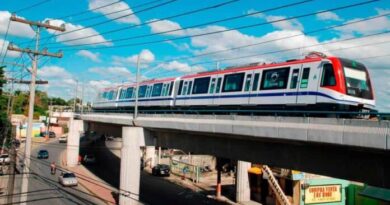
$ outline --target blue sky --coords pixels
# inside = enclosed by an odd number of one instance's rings
[[[384,34],[355,40],[343,41],[341,40],[380,33],[390,29],[390,17],[386,16],[320,32],[307,34],[305,32],[390,13],[390,5],[388,0],[382,0],[358,6],[285,21],[273,22],[277,20],[358,3],[366,0],[333,1],[316,0],[268,12],[264,12],[228,21],[205,25],[162,34],[156,33],[183,28],[240,15],[257,12],[301,1],[263,1],[243,0],[233,1],[221,7],[167,20],[158,20],[170,16],[219,4],[229,0],[212,1],[208,0],[125,0],[97,10],[90,10],[118,1],[116,0],[69,0],[65,1],[51,0],[43,4],[17,13],[19,17],[37,21],[50,20],[50,24],[59,26],[64,23],[67,30],[63,35],[56,36],[59,32],[42,31],[41,49],[45,47],[52,53],[62,49],[65,57],[59,59],[40,59],[39,78],[49,80],[50,84],[38,88],[48,91],[50,95],[70,98],[74,96],[76,80],[83,85],[86,98],[92,100],[99,88],[134,80],[136,55],[141,53],[143,78],[154,78],[176,76],[188,73],[208,70],[216,68],[216,61],[220,61],[220,67],[257,62],[270,62],[302,57],[305,53],[315,50],[333,55],[356,59],[364,63],[369,67],[375,88],[378,108],[382,111],[390,111],[390,82],[388,81],[390,61],[390,34]],[[11,22],[7,39],[4,41],[4,36],[7,29],[10,13],[40,1],[25,0],[15,1],[0,0],[0,50],[3,42],[7,45],[9,41],[20,47],[27,47],[35,34],[30,27],[16,22]],[[232,31],[144,45],[117,47],[123,45],[162,40],[218,31],[232,28]],[[185,57],[244,46],[270,40],[273,42],[195,58],[177,59],[181,57]],[[31,63],[25,54],[21,59],[19,53],[7,52],[5,62]],[[120,42],[114,41],[117,39],[150,34],[154,35]],[[295,50],[267,55],[253,55],[299,47]],[[233,28],[264,22],[264,25],[238,30]],[[102,34],[107,31],[125,27],[133,27],[119,32]],[[76,41],[60,42],[92,35],[96,36]],[[98,42],[105,44],[83,46],[76,45]],[[245,56],[250,57],[224,61],[220,59],[238,58]],[[108,22],[98,26],[88,27],[100,22]],[[75,29],[83,29],[75,32],[65,33]],[[81,15],[68,15],[88,11]],[[124,11],[114,14],[108,14],[120,10]],[[285,40],[271,40],[285,37]],[[29,77],[26,71],[23,76]],[[85,20],[91,17],[95,19]],[[380,55],[385,56],[373,58]]]

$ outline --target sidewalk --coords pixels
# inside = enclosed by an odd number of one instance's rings
[[[105,202],[107,205],[117,204],[115,199],[114,197],[118,191],[117,189],[109,185],[98,177],[92,173],[82,165],[78,165],[75,167],[68,167],[66,164],[66,151],[60,154],[62,154],[62,166],[65,167],[75,173],[78,178],[79,183],[86,189],[98,198]]]

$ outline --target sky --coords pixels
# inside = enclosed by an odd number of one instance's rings
[[[38,64],[38,79],[50,81],[48,85],[39,85],[38,89],[48,92],[50,96],[68,99],[73,98],[77,87],[78,96],[90,101],[94,99],[98,90],[104,87],[117,85],[128,82],[134,82],[136,70],[137,56],[140,55],[141,76],[145,79],[177,76],[229,66],[259,62],[275,62],[301,58],[311,51],[319,51],[329,55],[353,59],[363,63],[368,67],[374,87],[378,110],[390,112],[390,33],[390,0],[295,0],[265,1],[243,0],[71,0],[64,1],[55,0],[0,0],[0,59],[7,63],[16,63],[31,67],[31,61],[27,54],[22,54],[5,49],[11,41],[15,47],[35,49],[35,29],[25,24],[9,20],[12,13],[21,18],[34,21],[47,22],[51,25],[65,27],[65,32],[41,29],[39,49],[54,53],[62,51],[63,58],[40,57]],[[29,74],[26,69],[8,64],[6,74],[10,77],[29,79]],[[16,89],[29,89],[24,85],[17,85]]]

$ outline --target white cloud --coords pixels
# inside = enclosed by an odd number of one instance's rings
[[[128,57],[113,56],[113,64],[116,65],[126,65],[133,64],[133,65],[137,63],[137,59],[138,55],[136,54]],[[141,64],[148,64],[154,61],[155,60],[155,56],[154,55],[151,51],[147,49],[143,49],[140,53],[140,58]]]
[[[101,76],[105,78],[109,78],[111,81],[115,81],[128,80],[133,79],[134,76],[133,75],[126,67],[122,67],[115,66],[111,67],[93,67],[88,69],[88,72],[99,74]]]
[[[258,11],[254,9],[249,9],[247,12],[247,14],[251,14],[251,17],[262,18],[263,18],[266,16],[262,13],[257,13]],[[257,14],[254,14],[255,13]]]
[[[178,23],[171,21],[167,20],[157,21],[159,19],[153,19],[148,22],[158,21],[157,22],[151,23],[149,25],[151,29],[152,33],[157,33],[169,31],[174,30],[178,30],[180,31],[175,31],[167,33],[161,34],[164,35],[177,36],[181,36],[185,35],[185,34],[184,30],[179,30],[180,29],[182,29],[180,25]]]
[[[9,43],[9,41],[4,41],[4,39],[0,39],[0,56],[3,57],[6,52],[7,54],[6,58],[7,57],[11,57],[12,58],[18,57],[22,54],[20,52],[12,51],[6,51]],[[14,45],[15,47],[17,46],[15,45]],[[1,50],[2,48],[2,52]]]
[[[270,15],[265,17],[268,23],[269,22],[274,22],[272,23],[271,23],[274,27],[283,30],[303,30],[303,26],[298,20],[294,19],[290,20],[285,20],[287,21],[281,20],[287,18],[284,16],[274,16]],[[279,21],[280,20],[282,21]],[[275,22],[276,21],[278,22]]]
[[[90,59],[92,61],[97,62],[101,62],[100,57],[99,59],[100,55],[99,53],[94,53],[90,51],[86,50],[81,50],[76,53],[76,54],[83,57]]]
[[[60,78],[67,79],[72,78],[72,75],[67,71],[63,68],[58,66],[44,66],[44,67],[38,70],[38,76],[47,79],[56,78]]]
[[[342,21],[344,20],[340,18],[336,13],[328,11],[329,12],[320,13],[316,15],[317,19],[322,20],[329,20],[338,21]]]
[[[132,15],[133,12],[129,5],[124,1],[120,1],[122,2],[119,2],[103,8],[95,10],[92,12],[99,13],[100,13],[104,15],[108,18],[110,19],[114,19],[118,18],[118,19],[114,21],[121,23],[135,24],[139,24],[140,22],[139,18],[135,15]],[[90,10],[96,8],[115,2],[117,0],[89,0],[89,2],[88,6]],[[122,11],[116,13],[110,14],[108,14],[116,11]],[[125,16],[122,18],[120,17]]]
[[[22,37],[32,38],[35,36],[35,32],[33,30],[29,25],[12,21],[9,28],[8,35],[10,35]],[[7,30],[8,25],[11,15],[11,13],[7,11],[0,11],[0,33],[5,34]],[[16,17],[23,18],[19,16],[18,16]]]
[[[390,28],[390,17],[386,16],[382,16],[384,17],[381,17],[369,20],[351,24],[341,27],[336,28],[337,31],[340,31],[342,36],[345,37],[354,36],[357,34],[363,34],[365,35],[375,33],[386,30],[386,29]],[[379,15],[390,12],[390,10],[377,9],[377,12]],[[356,21],[362,20],[362,18],[357,18],[344,22],[346,23],[350,23]]]
[[[157,64],[157,68],[161,68],[170,71],[175,71],[184,73],[197,72],[206,71],[204,70],[206,69],[201,66],[191,66],[186,63],[182,63],[175,60],[167,63],[162,63],[158,65]]]
[[[84,28],[84,27],[80,25],[76,25],[69,23],[64,22],[66,21],[55,19],[47,19],[45,20],[49,20],[51,25],[58,26],[65,24],[65,31],[63,35],[59,35],[56,37],[56,41],[59,42],[89,36],[95,35],[97,36],[90,37],[83,39],[73,41],[65,42],[63,43],[68,45],[89,44],[91,43],[106,42],[104,43],[95,44],[98,45],[111,46],[112,44],[111,42],[107,40],[102,36],[95,30],[92,28],[87,28],[83,29]],[[59,33],[53,30],[48,30],[49,33],[54,34],[59,34]],[[74,30],[78,30],[78,31],[67,33],[66,32],[72,31]],[[81,29],[83,30],[79,30],[77,29]]]

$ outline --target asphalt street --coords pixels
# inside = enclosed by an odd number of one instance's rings
[[[57,139],[50,139],[50,142],[42,143],[33,142],[31,157],[30,175],[28,178],[29,183],[26,202],[29,205],[72,205],[74,204],[79,205],[84,204],[88,205],[97,204],[106,204],[88,191],[80,185],[76,187],[62,187],[58,182],[58,176],[60,175],[60,171],[58,169],[56,175],[51,175],[50,170],[50,163],[54,161],[59,165],[61,164],[61,153],[66,150],[66,144],[60,144]],[[22,179],[22,175],[16,175],[13,203],[23,202],[20,199],[20,195]],[[49,151],[49,159],[37,159],[37,152],[41,149],[45,149]],[[5,204],[5,197],[1,197],[0,203]],[[20,151],[24,150],[24,147],[20,147]],[[18,156],[22,156],[21,152]]]

